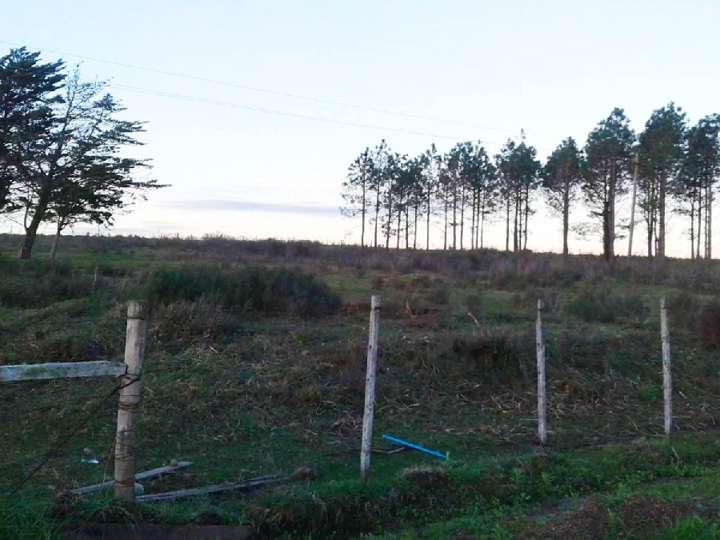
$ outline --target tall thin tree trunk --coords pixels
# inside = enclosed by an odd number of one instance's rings
[[[527,187],[525,197],[525,209],[524,222],[523,233],[524,237],[523,244],[523,250],[527,250],[528,234],[529,209],[529,189]]]
[[[366,185],[363,181],[362,188],[362,207],[361,214],[362,218],[361,235],[361,247],[365,247],[364,241],[365,235],[366,210],[367,203],[366,194]]]
[[[418,209],[419,203],[416,202],[414,205],[414,215],[413,238],[413,250],[417,250],[417,247],[418,215]]]
[[[465,189],[463,186],[461,189],[460,216],[460,249],[463,250],[464,248],[463,244],[464,236],[464,226],[465,222],[464,215],[464,211],[466,203],[465,202]]]
[[[635,222],[635,213],[637,193],[637,189],[639,170],[639,153],[635,151],[634,160],[633,185],[632,189],[631,210],[629,229],[628,252],[628,257],[632,257],[633,241]]]
[[[379,189],[376,196],[375,212],[374,223],[374,242],[373,247],[376,248],[378,247],[378,234],[379,220],[380,200]]]
[[[485,210],[485,203],[486,195],[483,191],[482,202],[480,209],[480,226],[479,241],[480,249],[484,249],[484,232]]]
[[[514,211],[514,223],[513,246],[513,251],[516,252],[519,250],[519,233],[520,235],[519,226],[519,218],[520,206],[519,195],[516,194],[515,198]]]
[[[695,260],[694,241],[694,236],[695,216],[694,218],[695,210],[695,199],[692,195],[690,203],[690,213],[689,213],[691,225],[690,230],[690,238],[691,256],[691,260]]]
[[[455,188],[453,195],[452,219],[453,239],[453,243],[452,248],[454,251],[457,247],[457,191]]]
[[[713,197],[712,184],[709,183],[707,188],[706,201],[706,223],[705,230],[707,239],[706,244],[706,259],[712,259],[712,215]]]
[[[666,243],[665,239],[666,223],[666,186],[667,182],[664,171],[660,174],[659,197],[659,206],[658,210],[659,214],[659,221],[657,229],[658,242],[657,246],[656,255],[659,259],[664,259],[665,255],[665,247]]]
[[[506,224],[505,247],[505,251],[508,252],[509,250],[510,227],[510,200],[508,197],[506,200]]]
[[[698,191],[697,223],[696,240],[696,258],[701,259],[701,253],[700,249],[701,243],[701,238],[703,230],[702,224],[703,222],[703,198],[702,187]]]
[[[58,219],[56,230],[51,246],[49,257],[51,265],[54,266],[56,259],[57,250],[62,230],[62,221]]]
[[[426,229],[426,250],[430,250],[430,230],[431,208],[431,197],[430,192],[428,192],[427,205]]]
[[[447,251],[448,243],[448,206],[447,191],[444,197],[444,234],[443,249]]]
[[[569,186],[566,182],[565,188],[563,194],[563,255],[567,257],[569,254],[568,236],[569,232],[569,217],[570,195]]]

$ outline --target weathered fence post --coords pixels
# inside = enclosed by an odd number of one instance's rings
[[[371,307],[368,344],[367,353],[367,362],[364,411],[363,422],[361,452],[361,478],[363,482],[367,481],[370,463],[372,443],[373,420],[375,396],[375,385],[378,349],[379,323],[381,300],[380,295],[373,295],[371,299]]]
[[[536,336],[537,366],[537,397],[538,419],[538,436],[541,444],[545,444],[547,439],[546,410],[546,375],[545,352],[545,346],[543,338],[542,321],[543,302],[538,298],[537,307]]]
[[[672,385],[671,356],[669,332],[667,314],[666,300],[664,296],[660,303],[661,334],[662,348],[663,383],[664,403],[664,427],[665,435],[669,437],[672,430]]]
[[[147,308],[146,304],[139,302],[131,301],[128,305],[126,339],[124,360],[127,367],[127,371],[121,382],[117,420],[117,428],[115,446],[115,467],[114,471],[115,493],[115,498],[124,501],[133,501],[135,484],[135,444],[136,436],[135,425],[137,418],[136,414],[141,400],[143,362],[145,349]]]

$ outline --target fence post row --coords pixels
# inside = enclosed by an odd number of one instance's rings
[[[664,402],[664,428],[665,434],[668,438],[672,430],[672,385],[671,354],[666,301],[664,296],[660,302],[660,314],[661,330],[662,352],[663,386]]]
[[[365,388],[365,398],[362,433],[361,456],[361,478],[363,482],[367,481],[370,464],[372,444],[373,420],[375,396],[375,386],[378,350],[379,324],[381,302],[381,298],[378,294],[371,297],[371,306],[367,355],[366,383]]]
[[[121,380],[121,388],[119,394],[119,399],[115,448],[114,480],[115,484],[114,494],[116,499],[124,501],[133,501],[135,496],[135,449],[137,412],[141,401],[142,375],[146,338],[147,315],[148,309],[145,303],[132,301],[128,304],[125,355],[124,359],[128,370]]]
[[[543,303],[541,299],[538,299],[537,304],[536,339],[537,367],[537,401],[538,423],[538,436],[541,444],[545,444],[547,440],[546,407],[547,407],[546,384],[546,370],[545,345],[543,337],[542,318]]]

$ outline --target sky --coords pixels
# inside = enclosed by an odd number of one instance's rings
[[[638,132],[653,110],[673,100],[686,111],[691,124],[706,114],[720,112],[717,23],[720,19],[718,0],[548,1],[336,1],[126,0],[119,2],[80,0],[0,0],[0,51],[23,45],[51,59],[62,58],[70,65],[80,64],[82,78],[108,80],[111,92],[127,106],[126,117],[147,122],[142,146],[134,155],[153,159],[152,177],[172,186],[156,192],[117,219],[113,228],[92,232],[105,234],[184,235],[222,234],[246,238],[310,239],[338,243],[359,241],[359,223],[340,215],[340,187],[350,162],[365,148],[386,139],[393,150],[413,155],[435,143],[444,152],[457,142],[480,139],[492,155],[510,137],[518,139],[522,130],[543,159],[564,138],[573,135],[582,145],[589,131],[615,107],[623,107]],[[560,250],[560,220],[539,203],[530,223],[529,249]],[[686,218],[673,214],[669,224],[669,254],[687,256]],[[601,246],[599,237],[570,240],[574,252],[597,252]],[[504,242],[504,225],[498,221],[488,228],[489,245],[500,247]],[[20,232],[20,225],[5,221],[0,229]],[[621,219],[629,214],[626,200],[619,205]],[[581,213],[575,219],[578,225],[590,219]]]

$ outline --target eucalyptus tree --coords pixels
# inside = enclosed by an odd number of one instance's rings
[[[674,185],[674,192],[681,202],[681,212],[690,217],[690,230],[691,258],[701,258],[701,239],[703,244],[702,257],[712,258],[712,210],[714,189],[720,175],[720,115],[715,114],[704,117],[698,123],[687,130],[686,137],[686,147],[677,181]]]
[[[608,262],[614,258],[614,246],[616,235],[616,203],[618,196],[625,192],[632,159],[632,147],[635,137],[624,111],[616,107],[608,117],[600,122],[589,134],[584,151],[585,157],[582,186],[584,197],[593,214],[601,219],[603,235],[603,255]]]
[[[647,255],[652,258],[654,249],[656,255],[661,258],[665,256],[666,246],[666,217],[667,197],[670,183],[676,182],[682,163],[684,152],[686,124],[686,114],[672,102],[666,106],[654,111],[639,136],[639,204],[647,225]]]
[[[375,164],[373,159],[373,155],[370,149],[366,148],[351,164],[348,168],[347,176],[342,185],[342,196],[346,203],[342,210],[343,214],[353,217],[357,215],[361,215],[361,227],[360,242],[361,248],[365,246],[366,217],[367,217],[371,184],[373,177]]]
[[[571,205],[576,200],[582,181],[582,154],[573,138],[569,137],[558,146],[549,157],[542,171],[542,185],[548,206],[561,215],[562,219],[563,255],[569,255],[568,239]]]

